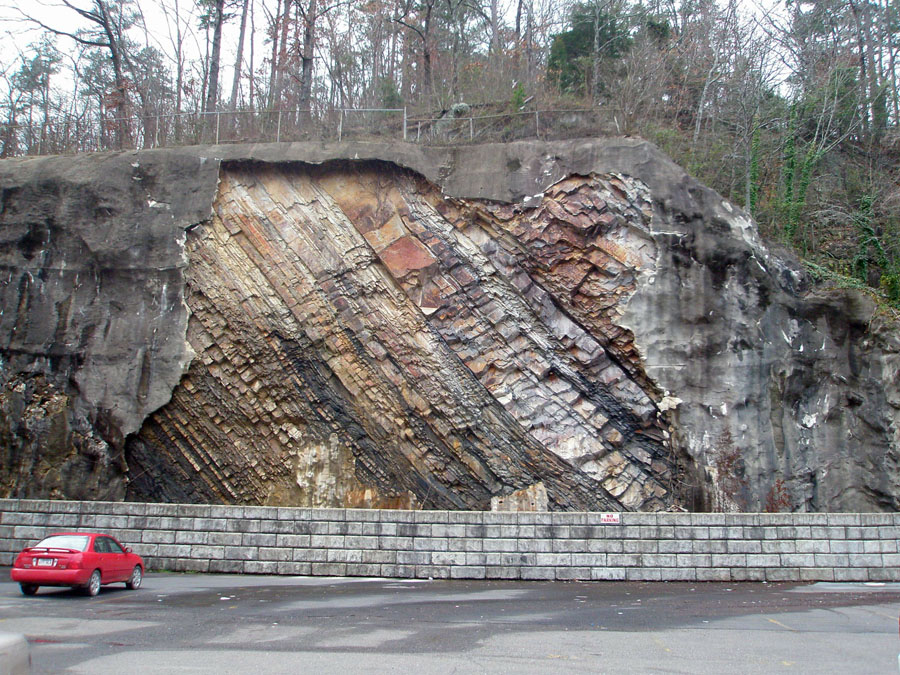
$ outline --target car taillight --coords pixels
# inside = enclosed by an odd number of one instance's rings
[[[79,556],[68,561],[65,566],[66,566],[70,569],[81,569],[82,565],[82,562]]]

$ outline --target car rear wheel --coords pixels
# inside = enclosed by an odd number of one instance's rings
[[[90,596],[97,596],[99,593],[101,585],[101,574],[99,570],[94,570],[91,575],[87,585],[85,588],[85,592]]]
[[[130,590],[135,590],[141,587],[142,579],[142,571],[140,566],[136,565],[133,570],[130,579],[126,583],[126,588]]]
[[[25,583],[21,583],[20,588],[22,593],[27,596],[31,596],[35,595],[39,587],[38,585]]]

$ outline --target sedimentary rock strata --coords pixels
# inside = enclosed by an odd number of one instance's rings
[[[750,220],[641,141],[617,140],[430,150],[412,146],[237,146],[0,162],[0,257],[7,274],[0,291],[0,441],[4,455],[0,489],[8,495],[396,508],[652,510],[678,505],[706,509],[894,509],[898,502],[898,341],[862,295],[815,291],[798,265],[765,249]]]

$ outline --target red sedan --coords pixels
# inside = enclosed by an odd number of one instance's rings
[[[141,585],[144,569],[144,563],[141,557],[124,547],[110,534],[75,532],[53,534],[32,547],[26,548],[18,555],[11,571],[12,580],[19,583],[24,595],[34,595],[40,586],[66,586],[83,589],[88,595],[97,596],[102,585],[123,581],[128,589],[137,589]]]

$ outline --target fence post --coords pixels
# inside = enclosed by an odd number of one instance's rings
[[[403,139],[405,143],[407,140],[407,122],[408,118],[406,105],[403,110]]]
[[[421,129],[421,121],[417,122],[417,133],[416,140],[418,143],[420,139]]]
[[[473,117],[470,117],[469,119],[470,125],[469,123],[470,131],[470,140],[473,140],[474,136],[474,126]]]
[[[341,107],[340,111],[338,127],[338,141],[339,143],[342,139],[342,132],[343,114],[344,110]]]
[[[216,111],[216,131],[215,142],[218,146],[220,137],[220,111]]]
[[[540,132],[539,117],[539,113],[536,109],[535,113],[536,127],[536,135],[539,139],[540,137]]]

